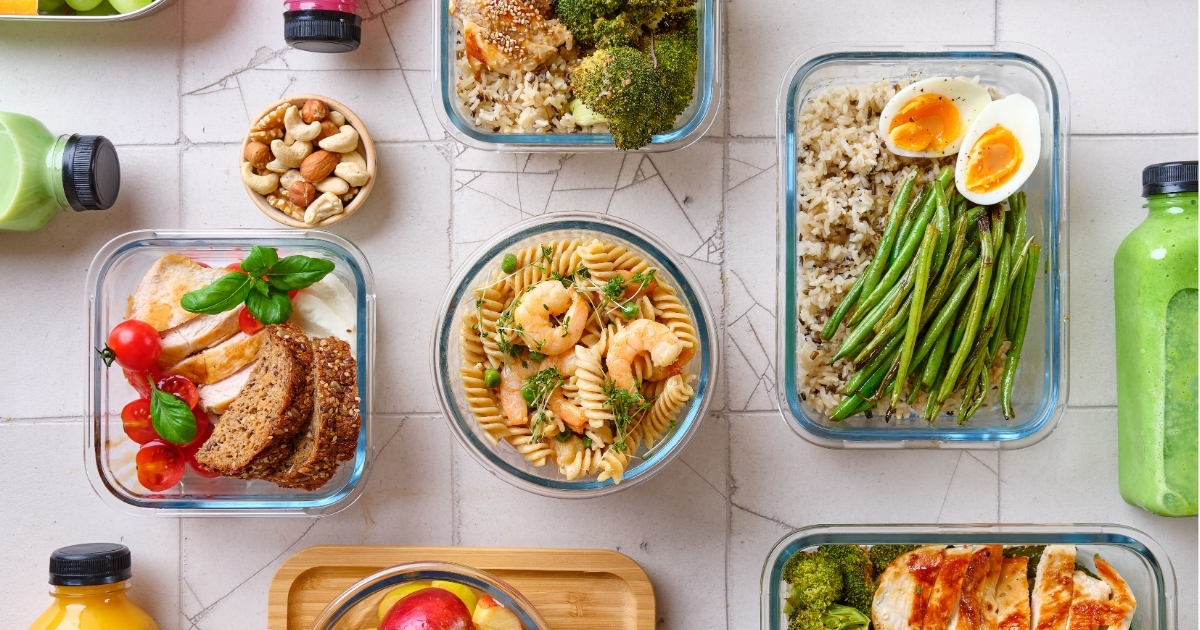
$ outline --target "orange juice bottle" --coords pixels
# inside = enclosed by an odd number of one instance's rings
[[[132,575],[130,550],[122,544],[94,543],[65,547],[54,551],[50,561],[50,583],[53,587],[51,594],[55,601],[31,626],[29,630],[158,630],[158,626],[152,618],[128,598],[126,593]]]

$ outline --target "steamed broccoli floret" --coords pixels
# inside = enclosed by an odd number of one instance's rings
[[[787,630],[824,630],[822,623],[822,614],[816,611],[804,609],[795,611],[790,615]]]
[[[819,547],[818,551],[836,561],[841,571],[843,582],[843,594],[840,601],[864,613],[869,614],[875,591],[874,573],[872,565],[866,551],[857,545],[829,545]]]
[[[840,567],[830,558],[817,552],[798,552],[785,564],[783,577],[789,584],[788,603],[793,610],[810,610],[820,614],[842,595],[843,585]]]
[[[830,607],[820,619],[821,627],[825,630],[867,630],[870,620],[866,614],[853,607],[841,605],[835,605]]]
[[[695,0],[557,0],[555,4],[555,15],[572,33],[576,42],[586,46],[634,46],[647,29],[654,29],[668,15],[684,11],[692,7]]]
[[[652,58],[652,64],[656,64],[663,77],[667,100],[662,111],[664,132],[673,127],[676,118],[685,111],[692,99],[695,87],[698,64],[698,36],[694,10],[664,20],[659,30],[642,39],[642,47]]]
[[[920,545],[910,544],[892,544],[888,545],[875,545],[870,548],[868,552],[868,556],[876,573],[880,574],[897,558],[902,555],[918,548]]]
[[[663,76],[654,68],[650,58],[635,48],[624,46],[599,49],[582,60],[572,75],[572,86],[575,93],[589,108],[607,119],[617,147],[624,150],[636,149],[649,143],[653,134],[660,131],[660,118],[652,114],[662,106],[664,87]]]
[[[575,98],[570,101],[569,105],[571,113],[575,122],[582,126],[587,126],[602,123],[608,123],[607,119],[594,111],[585,104],[579,98]]]

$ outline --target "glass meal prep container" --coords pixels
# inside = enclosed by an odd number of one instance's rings
[[[26,15],[10,15],[0,13],[0,20],[32,20],[61,22],[66,21],[72,21],[85,23],[125,21],[140,19],[161,12],[178,1],[176,0],[156,0],[146,6],[124,14],[100,15],[93,16],[89,15],[70,15],[48,14]],[[59,11],[69,8],[64,6]]]
[[[926,44],[893,44],[874,46],[827,45],[808,50],[797,59],[786,74],[778,96],[779,186],[778,324],[776,350],[777,402],[787,424],[808,441],[827,448],[933,448],[1016,449],[1041,441],[1057,426],[1067,406],[1068,370],[1067,154],[1069,134],[1069,101],[1062,71],[1044,52],[1022,44],[1000,43],[986,46],[941,46]],[[798,363],[798,320],[797,129],[800,108],[811,95],[832,88],[905,78],[914,74],[921,78],[936,76],[979,77],[982,85],[997,87],[1003,96],[1019,92],[1034,101],[1041,119],[1041,154],[1037,167],[1021,189],[1027,194],[1028,232],[1043,248],[1013,399],[1015,418],[1006,422],[993,395],[964,426],[944,414],[932,425],[919,417],[900,419],[858,415],[841,422],[832,422],[801,399]]]
[[[719,363],[716,323],[698,280],[678,256],[664,242],[639,227],[614,217],[589,213],[551,213],[513,225],[479,247],[457,271],[440,306],[430,357],[442,409],[456,438],[471,455],[492,474],[517,487],[545,496],[560,498],[585,498],[605,495],[637,485],[662,470],[677,457],[698,430],[709,406]],[[471,290],[486,282],[493,270],[499,269],[505,254],[541,243],[594,236],[623,246],[644,258],[674,288],[695,329],[696,337],[702,347],[683,371],[697,376],[692,383],[694,394],[678,413],[673,427],[650,449],[630,459],[621,482],[594,480],[595,474],[568,481],[552,461],[536,468],[504,440],[493,446],[468,406],[460,369],[461,362],[460,331],[465,305],[472,301]]]
[[[548,630],[548,626],[534,606],[519,592],[507,583],[485,572],[459,564],[430,561],[403,564],[383,570],[366,577],[345,590],[321,612],[312,626],[312,630],[372,630],[379,625],[379,610],[381,602],[391,590],[416,582],[446,581],[466,586],[476,596],[487,595],[517,615],[525,630]]]
[[[559,152],[618,151],[610,134],[556,133],[501,133],[479,128],[463,110],[456,94],[456,41],[459,31],[458,20],[450,16],[448,8],[451,0],[436,0],[433,4],[433,28],[434,56],[433,91],[434,107],[441,124],[454,139],[472,148],[502,152],[527,152],[540,151]],[[645,152],[664,152],[684,148],[699,139],[715,122],[721,95],[721,30],[719,0],[697,0],[698,19],[699,61],[693,98],[687,109],[678,118],[672,131],[654,136],[650,144],[638,150]]]
[[[1072,544],[1077,546],[1076,561],[1092,569],[1092,557],[1097,553],[1114,568],[1128,584],[1138,602],[1131,627],[1140,630],[1173,630],[1177,627],[1176,607],[1177,603],[1176,578],[1170,561],[1162,547],[1145,533],[1126,526],[1106,524],[1070,524],[1052,525],[997,524],[993,525],[817,525],[798,529],[782,538],[771,550],[763,567],[760,590],[762,630],[787,630],[787,621],[782,609],[786,592],[781,573],[788,559],[797,552],[828,544],[854,544],[868,546],[878,544],[933,544],[944,545],[977,544],[1031,545]]]
[[[373,274],[361,250],[340,236],[318,230],[142,230],[120,235],[98,250],[87,275],[89,392],[84,466],[95,491],[110,505],[123,512],[145,515],[190,516],[326,516],[350,506],[365,489],[374,454],[372,431],[375,302]],[[281,258],[294,253],[334,261],[333,273],[356,299],[355,351],[362,423],[354,459],[342,462],[336,474],[318,491],[282,488],[268,481],[202,477],[188,466],[181,483],[163,492],[149,492],[138,482],[134,458],[139,445],[124,434],[121,416],[123,405],[139,397],[117,364],[107,368],[94,348],[104,347],[109,331],[126,317],[127,302],[151,265],[163,255],[176,252],[217,269],[242,260],[254,245],[277,248]]]

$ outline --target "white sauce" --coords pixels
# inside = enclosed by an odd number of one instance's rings
[[[289,322],[297,326],[308,335],[312,337],[335,337],[350,343],[351,351],[355,353],[356,331],[356,300],[344,284],[335,275],[329,274],[319,282],[299,292],[293,299],[293,314]]]

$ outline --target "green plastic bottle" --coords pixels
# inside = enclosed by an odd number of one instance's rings
[[[1197,161],[1154,164],[1143,170],[1143,196],[1147,198],[1148,217],[1119,245],[1114,262],[1115,281],[1120,491],[1126,502],[1163,516],[1196,516],[1198,504],[1198,392],[1197,369],[1198,303],[1197,299],[1198,257]]]
[[[109,209],[115,202],[120,188],[120,168],[115,146],[103,136],[53,135],[36,119],[21,114],[0,112],[0,230],[31,231],[43,227],[57,211],[71,208],[77,211]]]

